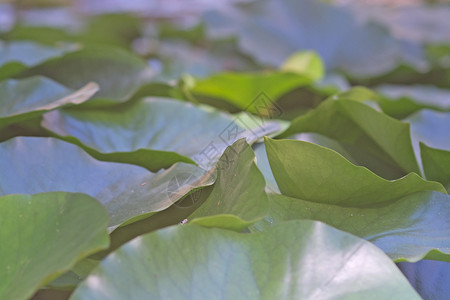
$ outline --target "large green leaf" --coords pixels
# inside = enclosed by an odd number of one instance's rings
[[[67,51],[74,50],[67,47],[50,47],[35,43],[22,41],[14,41],[16,42],[4,43],[0,43],[0,81],[14,75],[19,72],[26,69],[27,67],[31,67],[39,64],[51,58],[61,56]]]
[[[347,160],[356,165],[371,166],[370,170],[379,176],[383,175],[387,174],[385,169],[389,170],[389,166],[385,164],[381,164],[377,159],[360,152],[359,153],[357,148],[351,147],[344,143],[338,141],[332,138],[320,134],[314,133],[310,133],[306,132],[291,136],[290,139],[304,141],[316,144],[333,150],[337,152],[347,159]],[[392,176],[387,176],[389,180]],[[397,177],[393,177],[393,179],[397,179]],[[386,177],[382,176],[382,177],[386,179]]]
[[[292,121],[291,126],[279,137],[286,137],[296,133],[305,132],[315,132],[335,139],[349,146],[352,154],[362,154],[361,164],[365,165],[375,172],[390,179],[399,177],[410,172],[420,173],[411,142],[408,124],[401,122],[375,110],[359,101],[338,98],[339,100],[330,99],[324,102],[316,109]],[[365,157],[370,156],[370,161]],[[383,168],[378,167],[382,164]]]
[[[353,164],[357,164],[358,160],[351,155],[347,150],[344,145],[344,144],[337,141],[333,139],[323,135],[315,133],[301,133],[293,136],[290,139],[308,142],[312,143],[334,150],[340,154]]]
[[[310,84],[314,81],[306,76],[295,73],[291,71],[287,72],[281,71],[270,73],[222,73],[216,74],[204,79],[198,79],[195,84],[192,90],[195,94],[211,97],[224,100],[232,104],[238,108],[247,110],[256,113],[268,113],[266,110],[272,105],[271,101],[275,101],[281,96],[294,88]],[[278,116],[281,112],[274,110],[275,116]]]
[[[194,225],[186,225],[170,227],[137,238],[128,243],[102,261],[86,280],[75,291],[71,299],[210,299],[373,299],[420,299],[391,260],[370,243],[319,222],[311,221],[293,221],[277,225],[264,232],[251,234],[245,234],[214,228],[205,228]]]
[[[450,220],[448,214],[450,207],[450,196],[436,192],[425,191],[416,193],[391,201],[387,201],[378,205],[368,206],[353,206],[324,204],[313,201],[308,201],[277,194],[268,194],[271,202],[270,211],[264,220],[256,223],[251,227],[251,231],[262,231],[280,222],[289,220],[308,219],[321,221],[341,230],[348,232],[374,243],[394,260],[399,261],[407,260],[413,262],[423,259],[433,259],[450,261]]]
[[[94,252],[108,247],[109,241],[107,233],[108,215],[102,206],[94,199],[86,195],[59,192],[30,195],[17,194],[0,197],[0,275],[2,279],[0,283],[0,299],[27,299],[41,286],[69,269],[80,259]]]
[[[431,190],[447,193],[440,183],[424,180],[415,173],[411,173],[400,179],[391,181],[386,180],[373,173],[365,167],[355,166],[335,151],[308,142],[291,140],[273,140],[266,138],[265,142],[268,157],[273,174],[282,194],[292,197],[327,204],[337,204],[343,206],[358,206],[358,207],[391,201],[415,192]]]
[[[265,216],[268,210],[268,200],[264,190],[264,180],[253,162],[254,154],[244,140],[239,140],[227,149],[216,165],[217,177],[215,184],[198,190],[184,197],[167,209],[147,218],[116,229],[111,235],[111,246],[108,251],[113,250],[136,236],[181,222],[191,221],[205,226],[220,227],[235,230],[240,230]]]
[[[55,191],[78,192],[87,194],[99,200],[106,208],[110,215],[110,231],[126,221],[130,222],[135,219],[165,209],[170,206],[188,192],[199,187],[212,184],[213,180],[212,176],[196,166],[189,164],[177,164],[167,170],[162,170],[156,174],[140,167],[126,164],[101,162],[94,159],[77,146],[52,138],[35,138],[19,137],[0,143],[0,174],[9,174],[2,177],[0,184],[0,195],[23,193],[30,194]]]
[[[96,100],[92,103],[101,104],[108,104],[120,102],[124,102],[132,96],[145,81],[149,80],[152,74],[151,70],[144,61],[128,52],[123,50],[110,47],[91,47],[85,49],[67,54],[61,57],[49,60],[20,74],[21,77],[27,77],[35,75],[42,75],[50,78],[64,85],[73,89],[77,89],[91,81],[98,83],[100,87],[100,92],[95,96]]]
[[[245,137],[251,142],[283,128],[276,122],[251,117],[243,113],[235,116],[231,116],[210,108],[201,108],[185,102],[160,98],[150,98],[145,100],[136,102],[126,109],[78,110],[55,111],[44,116],[43,127],[55,132],[59,137],[75,143],[84,148],[92,155],[98,159],[136,164],[155,171],[161,168],[166,168],[179,161],[198,164],[206,169],[213,165],[227,147],[240,138]]]
[[[98,91],[98,86],[94,83],[90,83],[77,91],[71,90],[47,78],[39,76],[21,80],[6,80],[0,83],[0,128],[13,123],[18,122],[38,116],[46,112],[63,106],[69,104],[81,104],[87,100]]]
[[[269,206],[269,202],[266,194],[264,190],[265,186],[264,177],[258,169],[254,161],[255,155],[250,147],[243,138],[226,149],[218,163],[217,168],[218,169],[217,178],[211,193],[204,203],[191,215],[188,218],[191,222],[205,226],[226,228],[236,230],[241,230],[258,220],[263,218],[267,213]]]
[[[340,142],[336,140],[320,134],[314,133],[310,133],[306,132],[291,136],[290,139],[304,141],[312,143],[334,150],[340,154],[353,164],[360,165],[362,164],[366,166],[370,165],[373,168],[370,170],[376,173],[382,173],[386,166],[385,164],[379,164],[377,169],[373,167],[378,161],[374,159],[356,151],[357,149],[350,147],[344,143]]]

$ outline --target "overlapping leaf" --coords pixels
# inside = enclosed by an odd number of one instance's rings
[[[70,299],[141,299],[152,298],[175,299],[286,299],[299,298],[310,299],[341,298],[418,299],[418,296],[390,259],[372,244],[319,222],[311,221],[294,221],[276,225],[265,232],[254,234],[242,234],[215,228],[209,229],[193,225],[171,227],[134,239],[106,258],[75,291]]]
[[[238,108],[261,114],[261,94],[267,98],[264,103],[267,108],[271,105],[270,101],[275,101],[284,94],[298,87],[308,85],[323,77],[323,66],[319,57],[314,52],[303,52],[290,56],[284,63],[280,71],[269,73],[220,73],[204,79],[200,79],[196,81],[192,91],[197,94],[227,101]]]
[[[315,132],[333,138],[345,144],[348,151],[355,156],[359,155],[358,161],[378,174],[390,179],[401,177],[407,173],[412,172],[420,173],[411,143],[411,139],[408,124],[401,122],[381,113],[358,101],[339,98],[339,100],[330,99],[324,102],[316,109],[292,121],[290,127],[279,136],[286,137],[293,134],[303,132]]]
[[[252,232],[264,230],[280,222],[289,220],[308,219],[321,221],[341,230],[348,232],[372,242],[390,256],[393,260],[400,261],[405,260],[414,262],[423,259],[436,259],[450,262],[450,222],[448,214],[450,207],[450,196],[437,192],[424,191],[408,195],[399,199],[374,206],[353,206],[325,204],[314,201],[308,201],[277,194],[268,194],[271,201],[270,211],[264,221],[257,222],[251,228]]]
[[[48,111],[70,104],[80,104],[84,102],[94,95],[98,90],[97,84],[93,83],[89,83],[85,86],[77,91],[71,90],[51,80],[44,77],[37,76],[21,80],[6,80],[0,83],[0,128],[13,123],[29,119],[43,114]]]
[[[271,211],[267,219],[269,223],[297,218],[316,218],[331,225],[375,242],[394,259],[405,259],[416,261],[425,257],[449,260],[450,244],[448,237],[450,230],[450,224],[447,213],[449,196],[440,193],[446,193],[445,189],[437,182],[426,181],[413,173],[394,181],[388,181],[377,176],[365,168],[356,166],[334,151],[308,142],[288,140],[278,141],[267,139],[266,144],[269,161],[275,178],[282,194],[293,198],[270,196],[273,201]],[[429,253],[433,249],[444,254]]]
[[[250,148],[243,139],[236,142],[226,150],[216,164],[217,174],[215,184],[201,189],[184,197],[167,209],[148,218],[117,229],[111,235],[111,246],[109,250],[113,250],[135,237],[161,228],[180,223],[191,222],[211,227],[220,227],[233,230],[240,230],[265,216],[268,210],[268,200],[264,190],[264,181],[260,172],[256,167],[253,161],[255,157]],[[183,182],[183,174],[178,178]]]
[[[306,85],[313,82],[308,78],[294,73],[286,72],[279,72],[266,74],[256,73],[222,73],[214,75],[204,79],[197,80],[193,90],[194,93],[227,101],[238,108],[258,113],[256,103],[260,94],[263,93],[268,96],[268,101],[274,101],[285,93],[297,87]]]
[[[23,72],[18,76],[23,77],[27,77],[35,75],[42,75],[50,78],[72,89],[77,89],[91,81],[98,83],[100,87],[100,91],[96,96],[96,101],[90,103],[93,105],[111,104],[127,101],[138,89],[142,84],[150,79],[152,75],[152,71],[144,61],[128,52],[123,50],[110,47],[90,47],[74,52],[68,53],[63,56],[49,60],[37,66]]]
[[[79,111],[69,110],[53,112],[44,116],[43,126],[64,138],[81,146],[98,159],[130,163],[140,165],[154,171],[164,167],[168,167],[179,161],[191,163],[195,162],[206,169],[212,166],[227,147],[240,138],[245,137],[252,142],[264,136],[282,129],[279,123],[253,118],[246,114],[239,114],[234,117],[218,111],[207,108],[201,108],[185,102],[160,98],[150,98],[136,103],[125,110],[119,109]]]
[[[267,213],[269,206],[267,196],[264,190],[265,184],[264,178],[254,163],[255,156],[250,146],[246,143],[243,138],[226,149],[217,166],[218,170],[217,179],[209,196],[203,204],[191,215],[188,218],[191,222],[205,226],[226,228],[236,230],[241,230],[256,221],[263,218]]]
[[[54,191],[78,192],[87,194],[99,200],[106,208],[110,215],[110,231],[125,222],[165,209],[170,206],[188,192],[199,187],[212,184],[213,180],[212,176],[196,166],[188,164],[177,164],[167,170],[163,170],[158,173],[152,173],[141,167],[126,164],[102,162],[94,159],[77,146],[52,138],[35,138],[19,137],[7,141],[0,144],[0,174],[9,174],[2,177],[0,184],[0,195],[23,193],[31,194]]]
[[[0,299],[28,299],[41,286],[71,268],[76,261],[98,250],[108,247],[109,242],[107,232],[108,216],[104,208],[94,199],[86,195],[58,192],[33,195],[14,194],[0,197],[0,275],[2,279],[0,283]]]
[[[32,67],[48,60],[52,58],[60,56],[67,52],[74,51],[69,47],[52,47],[30,42],[22,41],[16,41],[8,43],[0,43],[0,80],[3,80],[24,70],[28,67]],[[76,88],[81,88],[81,84],[80,86]]]
[[[339,154],[332,150],[307,142],[291,140],[272,140],[267,138],[265,142],[269,161],[274,176],[282,194],[300,199],[329,204],[338,204],[344,206],[355,206],[359,207],[381,203],[394,200],[415,192],[431,190],[446,193],[444,188],[440,183],[424,180],[413,172],[402,178],[391,181],[383,179],[364,167],[354,165]]]

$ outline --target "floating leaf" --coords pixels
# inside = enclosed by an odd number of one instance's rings
[[[130,222],[148,215],[165,209],[170,206],[191,190],[203,186],[212,184],[213,180],[212,176],[196,166],[188,164],[177,164],[167,170],[163,170],[157,173],[152,173],[141,167],[126,164],[102,162],[94,159],[77,146],[52,138],[37,138],[19,137],[0,143],[0,174],[9,174],[2,177],[0,184],[0,195],[23,193],[31,194],[55,191],[78,192],[87,194],[99,200],[106,208],[110,215],[110,231],[126,221]]]
[[[0,83],[1,104],[0,109],[0,128],[10,124],[26,120],[43,114],[48,111],[70,104],[80,104],[84,102],[94,95],[98,90],[98,86],[94,83],[90,83],[77,91],[71,90],[51,80],[44,77],[31,77],[31,78],[20,80],[7,80]]]
[[[102,205],[87,195],[58,192],[32,195],[15,194],[0,197],[0,257],[0,299],[28,299],[38,288],[71,268],[77,261],[86,256],[97,251],[108,247],[109,241],[107,233],[108,216]]]
[[[51,47],[31,42],[21,41],[14,41],[16,42],[4,43],[0,43],[0,80],[2,80],[12,76],[24,70],[28,67],[34,66],[44,62],[52,58],[60,56],[69,51],[74,50],[67,47]],[[84,84],[89,82],[87,80]],[[76,88],[81,88],[81,84],[80,86]]]
[[[300,199],[321,203],[345,206],[357,206],[372,205],[394,200],[415,192],[430,190],[446,193],[444,187],[439,183],[424,180],[415,173],[411,173],[400,179],[391,181],[386,180],[373,173],[365,167],[355,166],[335,151],[307,142],[291,140],[273,140],[266,138],[265,142],[268,157],[273,174],[282,194]]]
[[[150,79],[152,72],[144,61],[128,52],[123,50],[110,47],[92,47],[66,54],[61,57],[49,60],[33,68],[27,70],[20,74],[21,77],[27,77],[35,75],[42,75],[50,78],[72,89],[77,89],[89,82],[93,81],[99,84],[100,90],[91,104],[111,104],[127,101],[139,88],[144,82]]]
[[[191,215],[188,218],[191,222],[205,226],[214,227],[219,227],[236,230],[242,230],[254,222],[264,217],[268,211],[269,203],[266,194],[264,190],[265,184],[264,178],[254,163],[255,156],[250,146],[246,143],[243,138],[226,149],[218,163],[217,167],[218,171],[217,178],[211,193],[204,203]]]
[[[318,133],[337,140],[349,146],[350,154],[359,154],[361,163],[382,176],[391,179],[400,177],[407,173],[412,172],[420,173],[411,143],[411,139],[409,131],[409,125],[377,111],[362,103],[363,97],[359,101],[343,99],[341,95],[338,100],[330,99],[324,102],[316,109],[292,121],[290,127],[279,136],[286,137],[296,133],[305,132],[311,132]]]
[[[306,76],[290,72],[258,73],[233,73],[229,72],[216,74],[204,79],[198,79],[195,83],[192,92],[196,94],[224,100],[238,108],[261,114],[265,114],[272,113],[271,117],[278,117],[281,113],[277,107],[273,107],[273,102],[286,93],[298,87],[307,85],[314,82]]]
[[[177,162],[196,163],[206,169],[210,168],[222,154],[225,148],[240,138],[245,137],[252,142],[264,136],[282,129],[280,124],[243,114],[233,116],[208,108],[201,108],[185,102],[160,98],[150,98],[135,103],[127,109],[77,110],[68,110],[53,112],[44,116],[43,127],[56,133],[59,137],[76,144],[82,147],[97,159],[137,164],[153,171],[168,167]]]
[[[5,43],[0,43],[0,66],[4,66],[9,63],[16,62],[29,67],[36,65],[52,58],[64,54],[64,48],[60,48],[45,46],[37,43],[21,41],[15,41],[17,42]]]
[[[381,249],[395,261],[409,261],[413,262],[423,259],[436,259],[450,262],[450,221],[447,213],[450,209],[450,196],[437,192],[424,191],[408,195],[399,199],[393,199],[377,205],[356,205],[348,206],[344,203],[337,205],[324,204],[314,201],[308,201],[277,194],[268,194],[271,202],[269,214],[265,217],[264,221],[260,221],[251,226],[251,231],[261,231],[281,222],[291,220],[307,219],[321,221],[336,228],[363,238],[373,243]]]
[[[176,299],[308,299],[355,298],[400,299],[420,299],[391,260],[370,243],[319,222],[311,221],[294,221],[277,225],[264,232],[253,234],[243,234],[216,228],[210,229],[192,225],[185,225],[166,228],[134,239],[104,259],[99,265],[75,291],[70,299],[142,299],[153,298]]]

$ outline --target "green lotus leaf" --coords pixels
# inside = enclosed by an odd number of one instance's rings
[[[0,128],[11,124],[29,119],[44,114],[44,113],[69,104],[76,105],[83,103],[93,96],[98,90],[98,85],[94,83],[90,83],[76,91],[71,90],[47,78],[39,76],[21,80],[6,80],[0,83]]]
[[[9,77],[14,76],[22,71],[46,61],[52,58],[61,56],[67,52],[74,51],[73,47],[61,46],[63,47],[52,47],[26,41],[13,41],[15,42],[3,43],[0,42],[0,80],[3,80]],[[84,83],[85,85],[88,81]],[[80,86],[76,88],[82,87]]]
[[[74,143],[82,147],[97,159],[135,164],[153,171],[168,167],[177,162],[196,163],[205,169],[209,169],[219,159],[226,147],[240,138],[246,137],[251,143],[266,135],[283,130],[283,124],[274,121],[266,120],[243,113],[232,116],[207,107],[198,107],[189,103],[170,99],[158,98],[149,98],[135,103],[125,109],[71,110],[56,111],[45,115],[42,123],[43,127],[57,134],[58,137]]]
[[[351,207],[356,206],[360,207],[368,205],[373,205],[394,200],[415,192],[424,191],[438,191],[446,194],[445,188],[439,183],[425,180],[416,174],[411,173],[402,178],[389,181],[378,176],[365,167],[355,166],[335,151],[308,142],[291,140],[273,140],[266,138],[265,142],[269,162],[274,176],[282,194],[295,198],[327,204],[331,204]]]
[[[261,233],[244,234],[216,228],[206,228],[189,224],[166,228],[134,239],[104,259],[82,284],[72,293],[71,299],[146,299],[150,298],[171,299],[328,299],[337,298],[360,299],[420,299],[395,265],[383,252],[370,243],[354,236],[335,229],[320,222],[306,220],[281,223]]]
[[[343,96],[336,96],[339,100],[330,99],[324,102],[316,109],[292,121],[290,127],[279,137],[287,137],[297,133],[308,132],[318,133],[334,139],[346,145],[351,154],[360,155],[358,161],[380,175],[390,179],[401,177],[408,173],[413,172],[420,174],[420,170],[411,143],[409,125],[381,113],[362,103],[363,97],[359,101],[340,98]]]
[[[289,71],[279,71],[271,73],[235,73],[231,72],[225,73],[219,73],[203,79],[197,79],[191,91],[195,94],[220,99],[228,102],[237,108],[268,117],[279,117],[281,113],[280,109],[273,103],[284,94],[298,87],[312,84],[313,80],[307,76],[296,73]]]
[[[86,195],[60,192],[31,195],[19,194],[0,196],[0,254],[0,275],[2,279],[0,283],[0,299],[28,299],[38,288],[71,268],[79,260],[94,252],[108,247],[109,241],[107,231],[108,215],[100,203]]]
[[[214,179],[212,175],[191,164],[177,164],[166,170],[162,170],[157,173],[152,173],[141,167],[118,163],[101,162],[94,159],[77,146],[52,138],[16,137],[0,144],[0,174],[9,174],[2,177],[0,184],[0,195],[22,193],[31,194],[55,191],[76,192],[85,193],[99,200],[106,208],[110,216],[109,229],[112,230],[125,222],[129,223],[167,208],[193,189],[212,184]]]
[[[77,89],[91,81],[97,82],[100,87],[99,93],[95,95],[95,100],[90,103],[91,106],[98,105],[109,105],[124,102],[131,98],[143,83],[149,80],[152,76],[152,72],[145,62],[138,57],[122,49],[110,47],[90,47],[77,51],[66,54],[63,56],[49,60],[32,68],[26,70],[17,76],[26,77],[36,75],[40,75],[48,77],[72,89]]]
[[[450,208],[450,196],[437,192],[425,191],[411,194],[401,198],[370,206],[351,206],[326,204],[289,197],[277,194],[269,194],[270,204],[270,210],[264,221],[260,221],[251,226],[251,232],[261,231],[281,222],[291,220],[307,219],[320,221],[343,231],[348,232],[372,242],[386,253],[392,259],[396,261],[406,261],[415,262],[425,258],[450,262],[450,221],[447,214]]]
[[[236,230],[242,230],[251,224],[265,216],[269,207],[269,202],[266,194],[264,190],[265,184],[264,177],[258,169],[254,161],[255,155],[250,146],[243,139],[237,141],[231,146],[226,149],[217,165],[217,179],[209,196],[201,206],[191,215],[187,218],[190,222],[211,227],[219,227]]]

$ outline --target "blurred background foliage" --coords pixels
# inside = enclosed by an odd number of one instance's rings
[[[196,80],[220,72],[272,72],[278,70],[289,56],[301,50],[311,50],[319,54],[324,63],[325,75],[317,84],[303,86],[276,96],[282,108],[305,111],[316,106],[329,95],[356,85],[367,86],[379,92],[381,97],[380,104],[384,112],[398,118],[403,118],[421,108],[432,107],[441,111],[450,109],[447,100],[437,108],[429,98],[447,98],[450,85],[450,6],[448,1],[399,0],[395,1],[372,0],[362,1],[349,0],[317,1],[272,0],[254,1],[250,0],[192,1],[171,0],[161,1],[126,0],[105,1],[70,0],[10,1],[1,0],[0,5],[0,51],[6,51],[8,44],[24,42],[19,48],[34,58],[45,49],[64,52],[101,46],[116,47],[135,54],[145,60],[153,73],[150,86],[144,87],[138,95],[143,97],[153,90],[154,95],[193,99],[187,91],[193,92],[198,101],[211,104],[211,96],[190,91]],[[0,79],[8,77],[13,67],[9,65],[8,72],[3,67]],[[240,109],[224,103],[221,107],[233,112]],[[382,99],[398,100],[393,104]],[[28,48],[39,46],[39,50]]]

